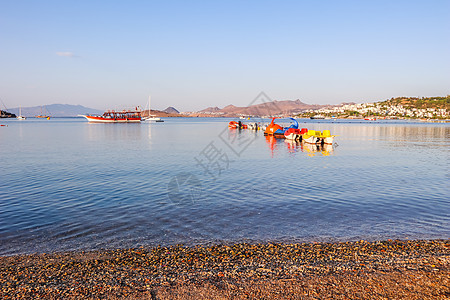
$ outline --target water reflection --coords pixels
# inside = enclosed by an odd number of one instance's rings
[[[268,144],[271,154],[272,159],[274,156],[274,154],[281,143],[281,140],[277,139],[273,136],[271,135],[267,135],[269,136],[265,136],[266,140],[266,143]]]
[[[328,156],[332,154],[334,150],[333,145],[327,144],[322,145],[318,144],[300,143],[301,144],[300,146],[302,151],[308,154],[308,156],[313,156],[317,155]]]
[[[102,140],[106,140],[110,141],[117,140],[141,140],[142,128],[141,124],[128,123],[126,124],[113,124],[91,123],[86,123],[87,131],[89,140],[93,141]]]
[[[425,139],[429,140],[446,138],[450,138],[450,126],[442,125],[430,125],[426,126],[422,125],[403,125],[397,124],[393,125],[389,124],[385,124],[376,126],[371,126],[356,124],[339,124],[321,124],[307,125],[308,129],[319,130],[327,129],[332,131],[330,133],[339,135],[344,138],[352,138],[356,137],[360,140],[370,140],[381,137],[385,140],[393,140],[400,141],[405,140],[412,141]]]
[[[154,127],[153,125],[152,127],[152,122],[148,122],[147,124],[142,124],[144,125],[148,125],[146,126],[148,142],[151,146],[152,140],[152,131]]]
[[[202,242],[248,240],[267,241],[280,239],[309,240],[338,240],[404,238],[448,238],[449,221],[448,150],[450,143],[450,124],[368,123],[308,123],[301,126],[314,130],[328,130],[339,136],[336,140],[339,146],[319,146],[262,136],[264,132],[245,130],[224,131],[228,122],[224,119],[179,118],[163,123],[141,124],[89,124],[83,120],[74,119],[43,121],[10,122],[8,128],[0,129],[2,168],[0,175],[0,254],[125,247],[178,243],[194,244]],[[223,171],[217,181],[209,180],[193,160],[211,142],[228,154],[232,163],[229,170]],[[190,173],[200,179],[203,191],[201,201],[180,203],[169,198],[168,185],[182,173]]]
[[[322,145],[320,144],[311,144],[303,142],[285,139],[278,139],[272,136],[265,136],[266,143],[269,147],[272,159],[276,153],[281,151],[285,151],[290,154],[294,154],[298,152],[302,152],[310,156],[314,156],[319,155],[324,156],[328,156],[332,154],[334,150],[334,146],[327,144]]]

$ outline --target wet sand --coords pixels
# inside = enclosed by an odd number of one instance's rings
[[[369,242],[282,244],[238,244],[190,247],[181,246],[109,250],[0,257],[0,299],[97,299],[101,298],[120,299],[325,299],[450,299],[450,240],[410,241],[389,241]]]

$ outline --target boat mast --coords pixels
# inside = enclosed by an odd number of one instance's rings
[[[151,95],[149,95],[148,104],[149,109],[148,114],[149,118],[151,115]]]

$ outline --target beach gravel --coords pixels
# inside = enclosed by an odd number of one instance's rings
[[[100,250],[96,251],[23,255],[0,257],[0,299],[450,299],[450,240],[388,240],[373,242],[364,241],[337,243],[269,243],[251,244],[243,243],[188,247],[180,245],[165,247],[144,247],[132,249]]]

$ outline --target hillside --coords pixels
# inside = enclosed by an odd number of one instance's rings
[[[151,109],[153,110],[143,110],[142,112],[142,116],[145,117],[149,116],[150,115],[158,117],[186,117],[186,115],[183,115],[179,113],[172,113],[164,111],[155,110]],[[171,111],[170,109],[169,111]]]
[[[441,109],[445,109],[450,110],[450,94],[445,97],[430,97],[424,98],[406,97],[402,97],[392,98],[389,100],[378,102],[378,104],[388,106],[401,105],[406,108],[426,109],[430,108]]]
[[[274,100],[276,101],[252,105],[247,107],[239,107],[232,105],[228,105],[221,109],[217,107],[210,107],[190,115],[203,116],[214,115],[218,115],[226,117],[233,117],[241,115],[252,116],[259,116],[282,115],[280,114],[289,115],[294,115],[299,113],[305,110],[312,109],[317,109],[329,106],[325,105],[312,105],[304,103],[299,100],[288,100],[278,101]]]

